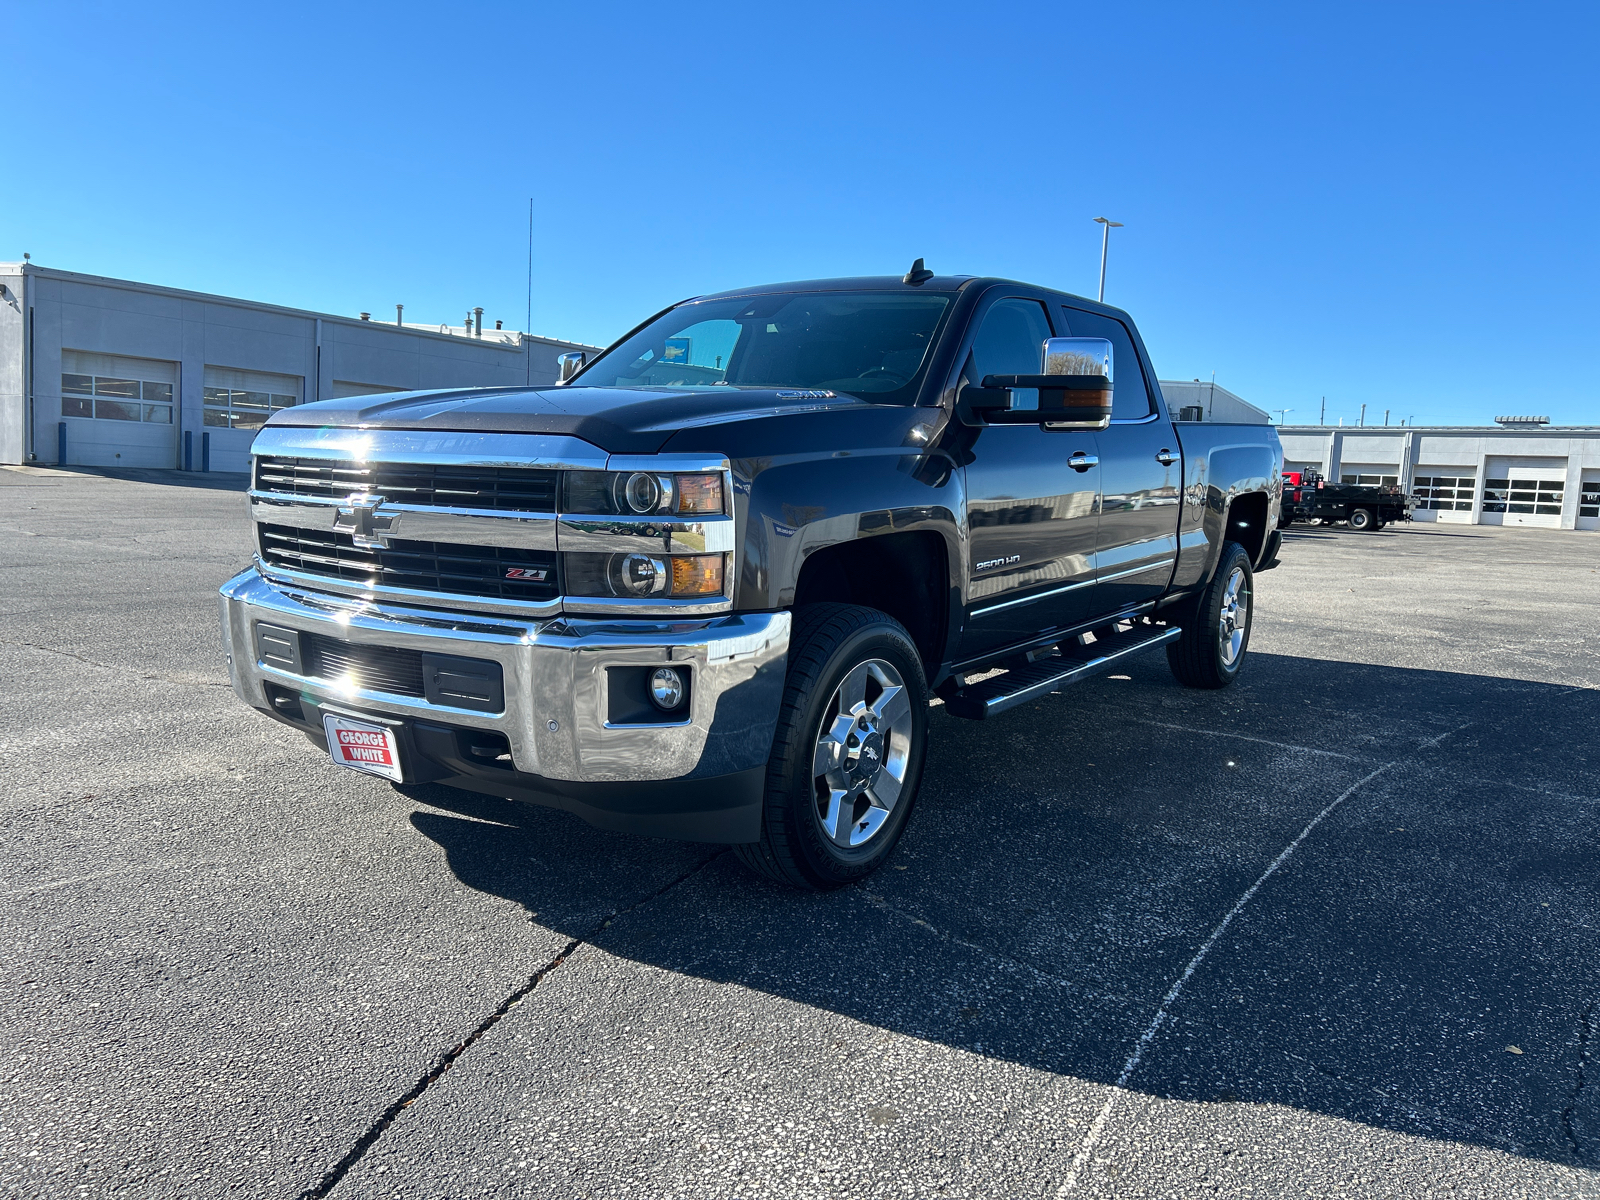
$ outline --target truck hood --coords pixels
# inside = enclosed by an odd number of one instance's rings
[[[678,430],[766,416],[877,407],[849,395],[798,389],[763,389],[716,386],[694,391],[589,387],[490,388],[381,394],[316,402],[278,411],[267,423],[273,426],[349,427],[462,432],[503,432],[560,434],[579,438],[611,453],[656,453]]]

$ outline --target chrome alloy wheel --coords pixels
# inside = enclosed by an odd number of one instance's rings
[[[1219,646],[1223,665],[1231,668],[1241,655],[1249,616],[1250,593],[1244,569],[1236,566],[1228,578],[1220,608],[1219,629]]]
[[[817,815],[822,834],[839,849],[853,849],[868,843],[885,825],[899,799],[911,759],[913,718],[904,678],[890,662],[874,658],[855,666],[843,679],[823,714],[813,755],[813,776]]]

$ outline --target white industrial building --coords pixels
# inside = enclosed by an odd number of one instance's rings
[[[1286,470],[1314,469],[1330,480],[1396,485],[1416,497],[1415,520],[1474,524],[1600,530],[1600,426],[1555,427],[1536,417],[1501,417],[1495,427],[1364,427],[1280,426]]]
[[[1268,413],[1213,382],[1160,380],[1159,385],[1169,411],[1175,420],[1227,423],[1270,424]]]
[[[557,355],[596,348],[482,325],[482,310],[461,326],[405,323],[346,317],[46,268],[26,263],[0,263],[0,464],[23,463],[245,471],[253,434],[275,409],[322,399],[430,388],[547,384],[557,379]]]

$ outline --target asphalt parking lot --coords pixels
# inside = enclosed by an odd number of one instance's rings
[[[249,554],[243,501],[235,481],[172,475],[129,478],[0,470],[0,820],[3,824],[0,1189],[5,1195],[468,1197],[1600,1196],[1600,749],[1600,536],[1421,524],[1369,534],[1311,528],[1288,536],[1281,568],[1259,577],[1252,657],[1238,686],[1219,694],[1180,689],[1158,657],[982,726],[939,715],[920,808],[892,865],[864,885],[819,897],[759,882],[717,848],[606,835],[563,813],[342,772],[296,733],[251,714],[231,696],[217,643],[214,590]]]

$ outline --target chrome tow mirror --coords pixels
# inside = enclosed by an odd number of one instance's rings
[[[581,352],[568,352],[557,357],[558,373],[558,383],[565,384],[585,365],[587,356]]]
[[[1043,375],[991,375],[983,377],[980,387],[964,389],[963,400],[986,424],[1038,424],[1050,430],[1102,430],[1109,425],[1113,400],[1113,347],[1108,339],[1063,337],[1047,339],[1042,348]],[[1037,389],[1038,408],[1015,408],[1014,391],[1021,389]]]

